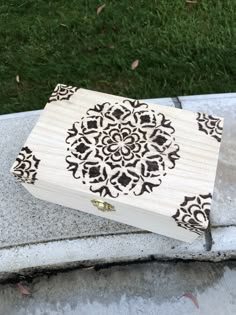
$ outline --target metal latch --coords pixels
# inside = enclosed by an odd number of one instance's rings
[[[96,199],[92,199],[94,200],[91,200],[91,203],[99,210],[104,212],[115,211],[114,205],[113,207],[111,204],[110,204],[101,200]]]

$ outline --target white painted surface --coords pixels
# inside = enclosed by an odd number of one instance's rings
[[[93,264],[100,262],[104,263],[133,260],[143,258],[147,258],[152,255],[160,259],[175,259],[177,258],[186,259],[207,260],[218,261],[230,258],[235,258],[236,240],[236,227],[229,227],[227,228],[218,228],[213,230],[213,247],[211,251],[205,251],[201,238],[189,245],[179,241],[149,233],[145,234],[130,234],[111,236],[105,236],[84,238],[73,240],[67,240],[7,248],[0,251],[0,272],[18,272],[26,268],[30,268],[43,267],[58,264],[65,264],[71,262],[77,262]]]

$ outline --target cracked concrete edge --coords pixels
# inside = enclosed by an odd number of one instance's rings
[[[72,264],[79,266],[92,266],[100,264],[110,264],[139,261],[151,259],[160,260],[177,260],[175,259],[188,260],[209,261],[216,262],[236,258],[236,227],[227,227],[225,228],[216,228],[212,230],[213,244],[211,251],[206,251],[204,243],[204,237],[200,237],[191,244],[189,244],[151,233],[126,234],[120,235],[113,235],[57,241],[29,245],[12,247],[0,250],[0,281],[4,281],[7,278],[11,278],[13,274],[18,274],[31,273],[35,270],[48,270],[58,268],[65,269]]]
[[[175,108],[177,108],[182,109],[182,105],[181,101],[180,101],[178,96],[176,97],[172,97],[172,100],[174,104]]]

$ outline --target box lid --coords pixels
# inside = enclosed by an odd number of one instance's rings
[[[202,113],[196,113],[189,111],[165,107],[155,104],[146,104],[145,102],[64,85],[58,84],[51,96],[44,110],[11,169],[12,174],[26,184],[31,184],[37,187],[44,187],[51,185],[103,198],[105,200],[117,200],[121,203],[164,215],[172,218],[179,227],[198,233],[207,228],[209,220],[209,215],[223,125],[223,119]]]

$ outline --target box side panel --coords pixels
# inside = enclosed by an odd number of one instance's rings
[[[12,170],[14,174],[24,182],[45,190],[50,189],[47,184],[52,187],[55,193],[65,195],[65,199],[72,195],[67,191],[76,191],[75,199],[82,195],[94,195],[88,198],[99,198],[128,211],[138,205],[145,217],[151,211],[153,217],[166,217],[163,230],[178,230],[177,234],[186,233],[185,229],[189,229],[192,234],[207,228],[209,221],[209,215],[216,170],[217,160],[223,125],[223,120],[213,116],[154,105],[109,95],[62,85],[58,85],[50,98],[48,103],[36,126],[22,149]],[[131,217],[127,223],[136,226],[135,217]],[[142,228],[157,231],[151,227],[147,227],[142,224]],[[148,222],[152,220],[143,220]]]
[[[80,193],[75,192],[74,194],[66,195],[68,194],[48,189],[46,190],[32,185],[24,184],[27,190],[37,198],[41,199],[75,209],[88,213],[96,215],[119,222],[130,225],[152,232],[170,237],[187,242],[191,242],[196,239],[198,235],[186,229],[179,228],[172,218],[138,208],[132,207],[113,201],[111,205],[114,207],[114,211],[108,211],[104,212],[98,209],[91,201],[94,199]],[[95,200],[104,201],[100,199]]]

